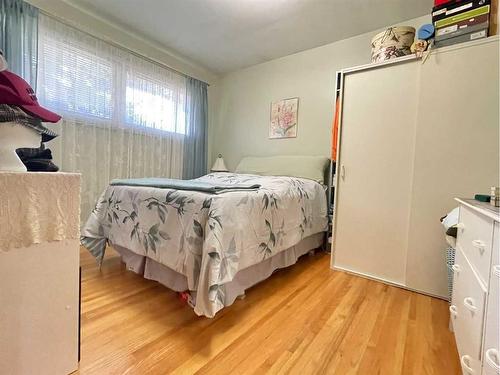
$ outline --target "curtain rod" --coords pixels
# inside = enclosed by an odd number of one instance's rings
[[[136,57],[143,59],[153,64],[163,68],[181,75],[187,78],[192,78],[197,79],[189,75],[156,60],[134,51],[120,44],[109,39],[105,39],[101,37],[96,36],[89,32],[81,29],[72,24],[68,21],[62,18],[49,13],[39,8],[39,12],[48,17],[76,30],[93,38],[100,40],[113,46],[114,47],[131,54]],[[199,79],[198,80],[204,83],[208,86],[211,84]]]

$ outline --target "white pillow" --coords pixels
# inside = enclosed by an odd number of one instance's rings
[[[325,171],[330,161],[327,157],[317,156],[271,156],[269,157],[246,157],[241,160],[235,171],[237,173],[243,173],[263,175],[287,176],[305,178],[313,180],[322,183],[324,182]]]

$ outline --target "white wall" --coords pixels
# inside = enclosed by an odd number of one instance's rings
[[[379,30],[288,56],[228,74],[219,81],[219,104],[213,131],[212,151],[212,161],[218,153],[222,153],[230,170],[234,168],[243,156],[256,155],[300,154],[305,155],[330,155],[331,126],[333,117],[335,80],[335,72],[343,68],[369,63],[371,54],[371,39]],[[269,118],[271,101],[291,97],[299,97],[298,138],[274,140],[268,139]],[[417,27],[431,21],[429,15],[401,23]]]

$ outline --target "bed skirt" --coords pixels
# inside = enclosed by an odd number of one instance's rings
[[[267,259],[262,262],[251,266],[238,272],[232,281],[225,285],[225,295],[224,306],[229,306],[235,301],[237,297],[243,295],[247,289],[270,277],[275,270],[291,266],[297,262],[298,258],[312,250],[322,246],[325,234],[321,232],[305,238],[297,244]],[[123,247],[111,244],[111,245],[120,255],[128,270],[137,273],[147,279],[156,281],[170,289],[177,292],[183,292],[188,290],[187,278],[183,275],[147,257],[135,253]],[[190,291],[192,298],[196,299],[196,291]]]

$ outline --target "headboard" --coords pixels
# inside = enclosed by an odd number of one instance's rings
[[[330,162],[329,158],[321,156],[297,156],[279,156],[257,157],[244,157],[238,165],[235,171],[237,173],[245,173],[263,175],[268,175],[287,176],[305,178],[311,179],[323,183],[325,179],[326,170]]]

